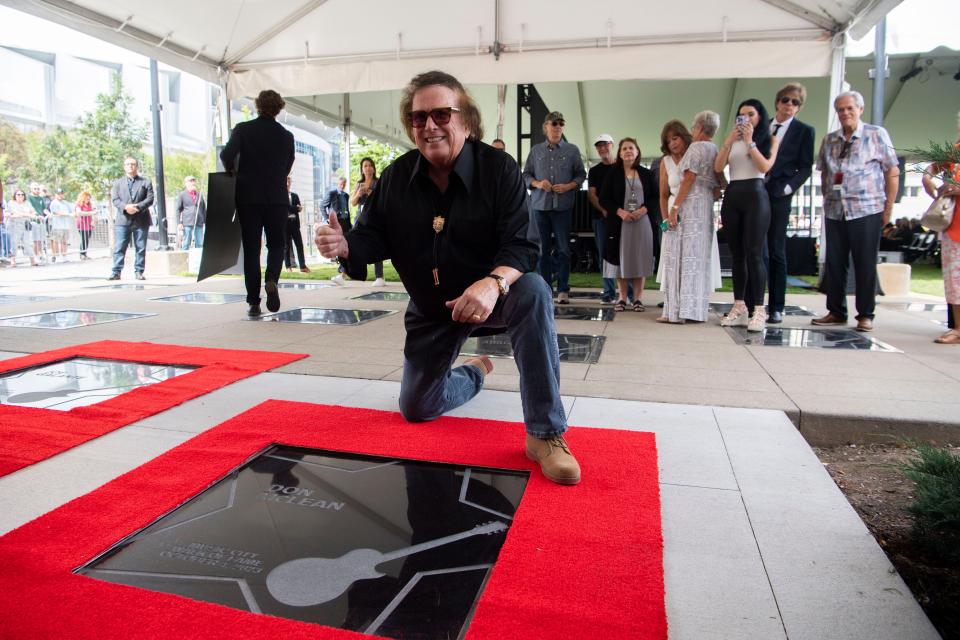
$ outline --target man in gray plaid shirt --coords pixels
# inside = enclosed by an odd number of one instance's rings
[[[848,263],[852,255],[856,285],[857,331],[872,332],[877,282],[876,266],[882,227],[889,221],[899,185],[899,165],[889,134],[884,128],[860,122],[864,107],[863,96],[854,90],[838,94],[833,105],[841,124],[841,129],[827,134],[823,140],[816,166],[821,173],[826,241],[825,278],[828,314],[812,320],[812,324],[822,326],[843,325],[847,323],[846,284]]]

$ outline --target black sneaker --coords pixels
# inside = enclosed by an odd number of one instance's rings
[[[249,306],[247,313],[248,317],[259,317],[262,313],[261,309],[259,304],[254,304]]]
[[[116,273],[114,273],[106,279],[109,281],[119,280],[121,279],[120,274]]]
[[[138,280],[145,280],[145,278],[143,274],[141,273],[136,273],[135,275],[135,279]]]
[[[264,286],[267,297],[266,307],[271,312],[277,312],[280,308],[280,299],[279,297],[277,283],[272,281],[266,281]]]

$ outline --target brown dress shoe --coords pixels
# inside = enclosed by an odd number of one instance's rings
[[[539,463],[544,476],[555,483],[567,485],[574,485],[579,483],[581,478],[580,466],[562,436],[555,436],[545,439],[541,439],[527,434],[525,448],[527,457],[531,460]]]
[[[873,324],[872,319],[866,318],[858,319],[856,330],[860,332],[869,332],[873,331]]]
[[[811,324],[819,326],[830,326],[845,325],[847,324],[847,320],[829,312],[827,314],[821,317],[811,320]]]

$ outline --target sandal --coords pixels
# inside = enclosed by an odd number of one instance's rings
[[[633,304],[633,311],[638,312],[643,312],[646,310],[644,305],[643,305],[642,301],[638,300],[636,300]]]
[[[960,343],[960,332],[955,329],[951,329],[946,332],[934,340],[935,343],[940,344],[956,345]]]
[[[614,311],[619,312],[625,311],[626,307],[626,301],[621,299],[616,302],[614,306]]]

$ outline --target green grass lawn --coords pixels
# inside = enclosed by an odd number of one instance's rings
[[[929,264],[916,265],[911,265],[911,292],[944,297],[944,286],[940,266]],[[298,270],[290,271],[284,269],[281,279],[326,280],[337,274],[336,265],[328,263],[310,264],[311,273],[302,273]],[[589,288],[602,289],[602,282],[599,273],[571,273],[569,278],[570,286],[574,288]],[[387,282],[399,282],[399,276],[388,260],[384,265],[384,277]],[[817,294],[817,290],[795,287],[787,287],[787,294],[801,294],[810,295]],[[660,285],[653,278],[648,278],[645,284],[645,290],[658,290]],[[729,278],[724,278],[721,292],[732,292],[732,280]],[[818,280],[817,276],[800,276],[801,279],[813,285],[817,284]],[[373,274],[371,265],[368,275],[368,280],[372,280]],[[184,276],[195,277],[196,273],[185,273]]]

